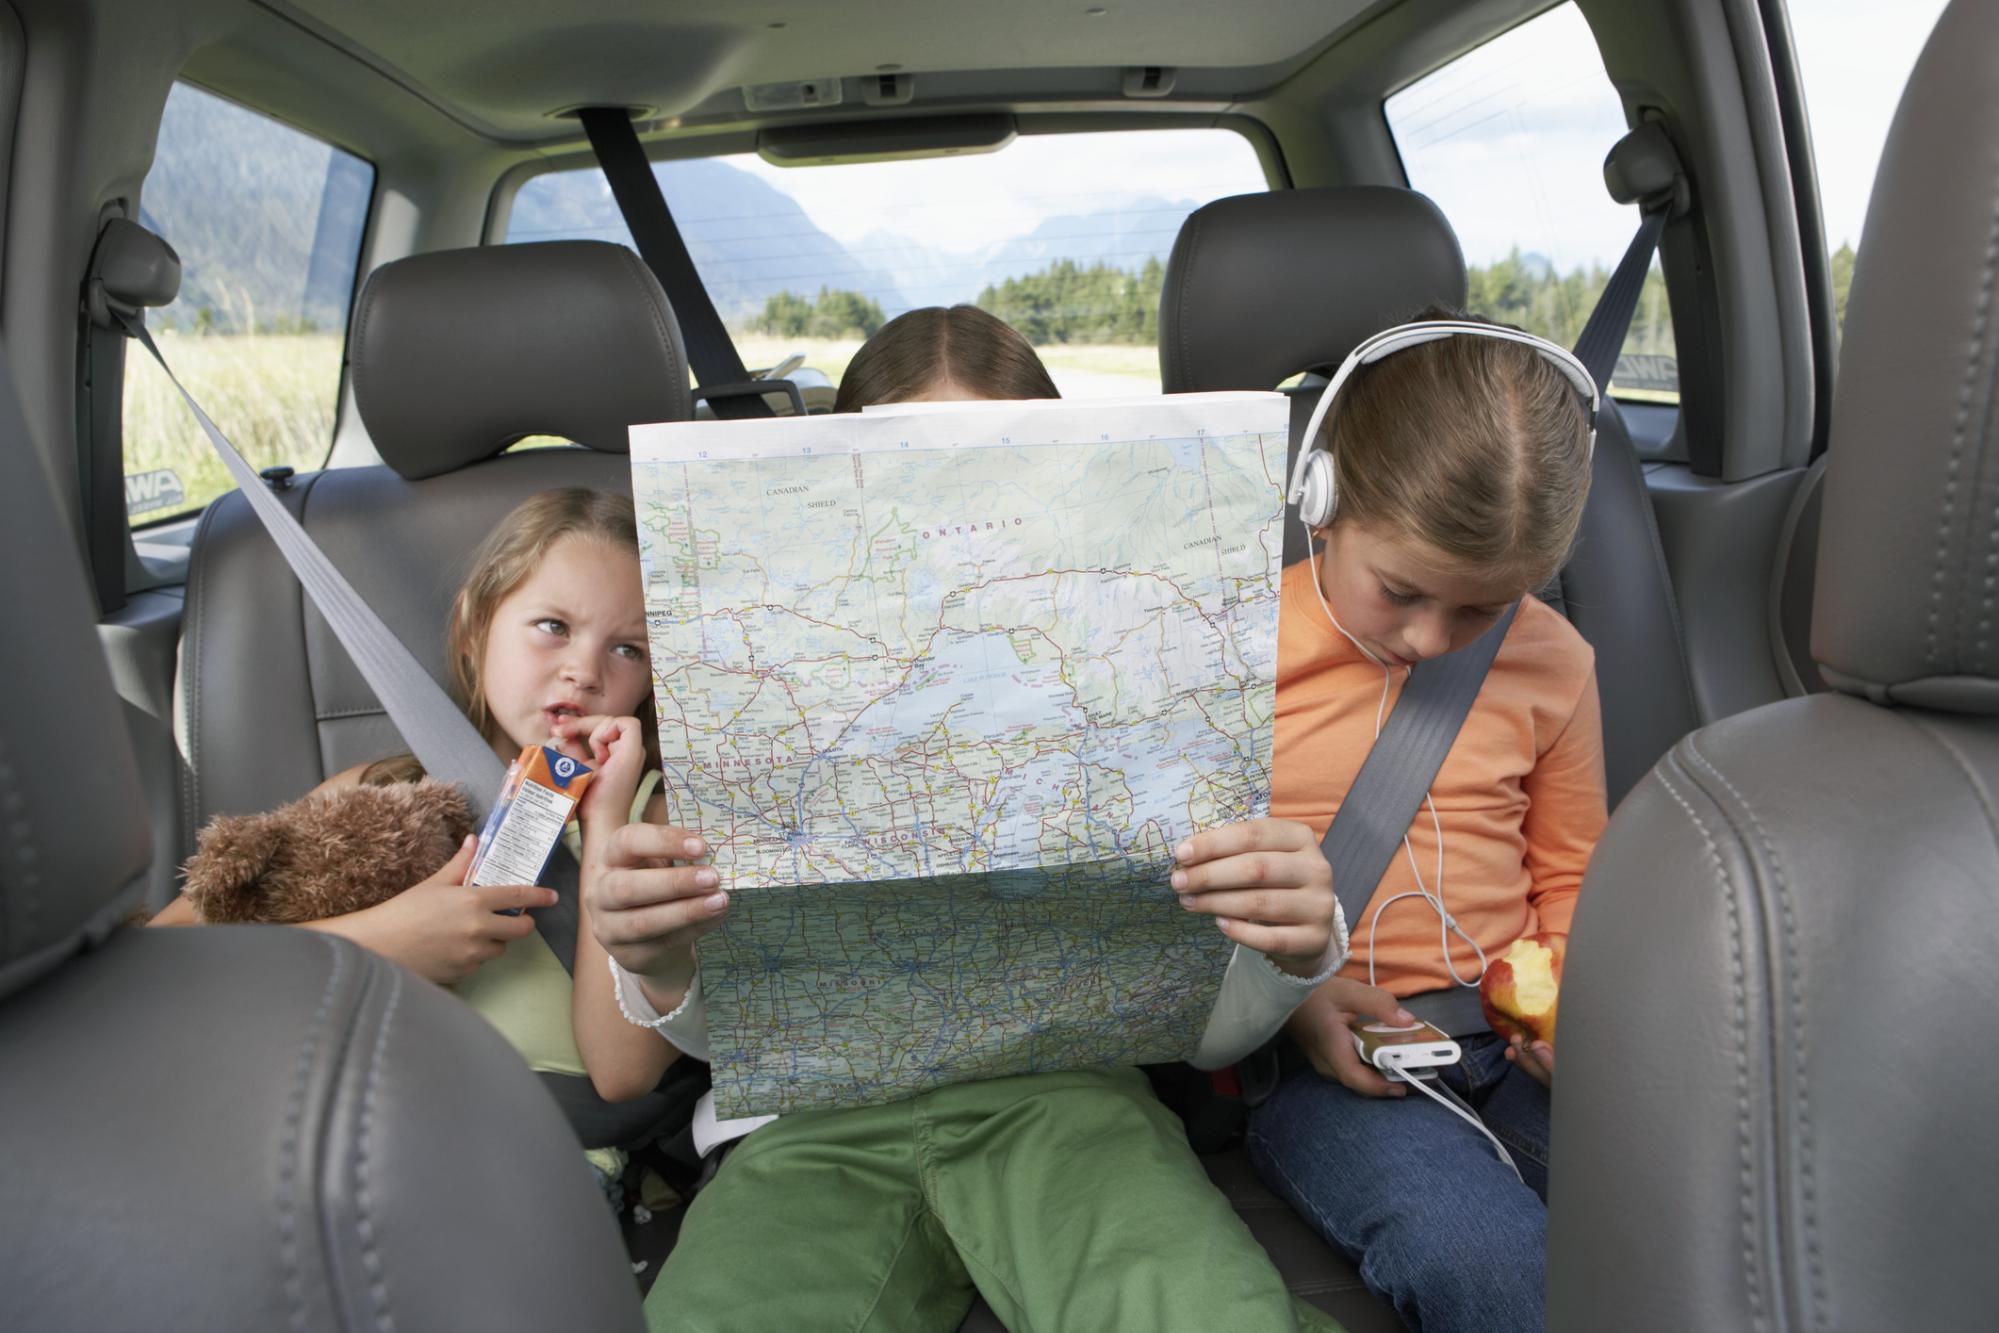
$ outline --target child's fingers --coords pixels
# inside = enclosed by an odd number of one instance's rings
[[[1354,983],[1341,1002],[1358,1017],[1364,1017],[1399,1027],[1413,1026],[1418,1020],[1401,1005],[1398,998],[1384,989]]]
[[[1185,910],[1217,916],[1278,925],[1325,924],[1331,920],[1331,905],[1319,896],[1288,885],[1276,885],[1260,889],[1218,889],[1205,892],[1189,892],[1180,894],[1179,903]]]
[[[1223,933],[1238,944],[1270,956],[1297,960],[1324,954],[1329,933],[1324,926],[1273,926],[1232,918],[1217,918],[1217,926]]]
[[[598,913],[592,917],[593,928],[600,942],[608,949],[629,945],[676,946],[688,942],[718,925],[727,910],[727,894],[714,893],[699,897],[692,897],[609,913]]]
[[[638,734],[638,725],[634,719],[598,718],[578,720],[596,722],[577,744],[578,748],[589,747],[589,752],[582,757],[596,768],[596,775],[585,795],[581,815],[586,824],[614,820],[621,825],[628,817],[644,765],[643,745],[624,743],[626,723],[634,739]],[[596,748],[601,737],[603,749]]]
[[[1252,852],[1271,851],[1279,852],[1292,851],[1312,843],[1309,827],[1296,821],[1265,818],[1227,825],[1193,834],[1174,849],[1174,860],[1178,866],[1189,867],[1224,858]]]
[[[488,885],[473,888],[469,890],[478,906],[487,912],[495,914],[519,909],[544,908],[555,904],[558,896],[554,890],[534,885]]]
[[[1328,1062],[1331,1066],[1330,1076],[1353,1092],[1372,1097],[1400,1097],[1406,1095],[1406,1087],[1390,1081],[1362,1059],[1353,1042],[1350,1032],[1341,1024],[1328,1035],[1331,1046]],[[1321,1074],[1330,1072],[1322,1067]]]
[[[451,859],[420,883],[456,886],[462,885],[467,874],[477,845],[477,837],[468,834],[461,842]]]
[[[588,732],[588,743],[593,761],[601,766],[606,762],[616,744],[627,736],[636,736],[640,729],[635,718],[606,717],[584,720],[596,722]]]
[[[604,871],[592,881],[589,903],[592,912],[599,915],[640,911],[655,905],[709,897],[725,897],[719,887],[719,876],[712,867],[629,867]]]
[[[531,935],[537,929],[534,918],[523,912],[518,915],[495,913],[481,920],[481,929],[486,938],[502,944]]]
[[[698,832],[663,824],[625,823],[616,828],[607,840],[604,861],[612,870],[648,865],[652,863],[698,859],[707,855],[710,850],[708,843]],[[626,808],[631,800],[627,795]]]

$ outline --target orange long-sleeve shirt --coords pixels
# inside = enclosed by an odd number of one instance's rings
[[[1444,833],[1443,898],[1463,928],[1492,956],[1525,932],[1567,931],[1586,864],[1607,820],[1600,710],[1591,648],[1562,616],[1532,597],[1525,600],[1435,781],[1431,795]],[[1274,744],[1272,815],[1305,823],[1322,838],[1372,745],[1384,673],[1332,627],[1313,590],[1308,560],[1285,570],[1282,587]],[[1418,897],[1403,898],[1374,915],[1392,895],[1417,888],[1406,854],[1398,849],[1362,919],[1348,922],[1353,951],[1341,974],[1366,982],[1372,949],[1376,982],[1401,997],[1453,985],[1441,953],[1438,914]],[[1436,840],[1427,810],[1418,812],[1409,839],[1425,883],[1435,892]],[[1452,958],[1466,979],[1478,975],[1472,948],[1452,935]],[[1406,675],[1396,670],[1389,687],[1388,708],[1397,701]]]

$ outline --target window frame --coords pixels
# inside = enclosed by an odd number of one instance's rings
[[[1685,461],[1684,443],[1678,428],[1682,391],[1676,387],[1671,401],[1666,401],[1653,390],[1614,391],[1605,395],[1620,405],[1633,435],[1633,442],[1645,461]],[[1582,12],[1577,0],[1557,0],[1514,18],[1442,60],[1410,74],[1380,91],[1374,110],[1401,177],[1403,187],[1413,190],[1403,146],[1388,115],[1387,101],[1497,41],[1567,5]],[[1672,315],[1670,296],[1673,280],[1664,241],[1653,252],[1669,291],[1668,323],[1673,327],[1676,350],[1680,333]],[[1649,422],[1659,418],[1662,411],[1671,411],[1673,419],[1670,432],[1656,425],[1642,432],[1631,419],[1633,407],[1648,410],[1640,415]],[[1633,128],[1626,105],[1606,72],[1605,86],[1626,116],[1625,134]],[[1633,212],[1633,233],[1637,230],[1638,213]],[[1608,270],[1614,273],[1617,260],[1612,260]],[[1587,26],[1587,15],[1580,15]]]
[[[382,194],[382,168],[374,158],[356,148],[302,126],[290,118],[259,107],[180,73],[169,84],[168,97],[175,85],[183,85],[237,109],[262,118],[366,165],[370,175],[354,256],[354,269],[340,331],[339,371],[333,386],[333,421],[323,450],[309,467],[301,466],[298,471],[322,471],[328,468],[345,419],[351,369],[349,354],[354,309],[370,271],[364,266],[377,221],[377,210]],[[233,491],[224,491],[199,505],[135,523],[128,516],[125,521],[129,533],[157,535],[158,530],[198,521],[211,505]],[[135,342],[126,338],[118,370],[121,400]],[[121,406],[116,444],[122,477],[126,459],[126,422]],[[134,220],[144,202],[144,179],[127,205]],[[154,161],[158,155],[158,129],[154,132]],[[79,362],[79,393],[82,387],[83,365]],[[160,103],[160,120],[164,120],[166,101]],[[148,176],[154,163],[148,162]]]

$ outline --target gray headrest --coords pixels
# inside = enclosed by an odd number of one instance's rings
[[[408,480],[437,475],[492,456],[524,435],[554,434],[608,452],[626,452],[631,424],[686,419],[691,411],[687,364],[677,323],[658,282],[631,250],[604,242],[570,241],[483,247],[420,254],[384,265],[371,274],[358,302],[352,338],[353,385],[362,420],[383,461]]]
[[[7,681],[7,705],[0,712],[0,995],[18,988],[63,959],[84,940],[108,932],[151,861],[146,809],[122,709],[92,619],[94,603],[72,535],[60,520],[39,450],[28,436],[10,373],[0,365],[0,569],[13,628],[0,638],[0,679]]]
[[[1160,313],[1162,386],[1165,392],[1270,389],[1300,371],[1335,368],[1362,339],[1437,301],[1460,308],[1466,299],[1466,271],[1457,239],[1439,209],[1424,195],[1400,188],[1360,186],[1279,191],[1221,199],[1193,212],[1180,229],[1167,269]]]
[[[1999,58],[1999,5],[1956,3],[1944,13],[1908,82],[1879,164],[1852,285],[1832,417],[1814,609],[1813,653],[1833,687],[1875,699],[1968,713],[1999,713],[1999,391]]]

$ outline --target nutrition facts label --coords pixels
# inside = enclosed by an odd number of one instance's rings
[[[576,802],[570,797],[530,780],[523,780],[500,820],[492,841],[470,883],[475,886],[536,883],[553,847],[567,823]]]

